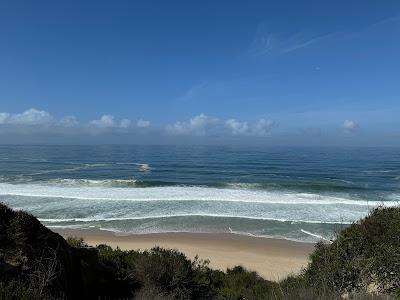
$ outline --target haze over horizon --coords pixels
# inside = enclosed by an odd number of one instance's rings
[[[0,6],[0,144],[194,144],[326,146],[400,146],[400,1],[336,1],[332,3],[317,1],[285,1],[278,3],[263,1],[252,1],[251,5],[242,2],[220,1],[189,2],[185,1],[121,1],[114,3],[103,1],[3,1]]]

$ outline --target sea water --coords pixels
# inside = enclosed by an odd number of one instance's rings
[[[333,238],[336,232],[365,216],[376,206],[394,206],[400,204],[400,148],[314,148],[199,146],[0,146],[0,200],[13,208],[29,211],[50,228],[99,228],[124,233],[185,232],[230,232],[249,235],[289,239],[307,242]]]

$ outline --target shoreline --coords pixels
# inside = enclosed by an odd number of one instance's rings
[[[239,265],[256,272],[265,279],[277,281],[283,279],[291,274],[297,274],[308,264],[308,256],[314,249],[315,244],[278,239],[248,236],[231,233],[200,233],[178,232],[120,235],[110,231],[95,229],[71,229],[51,228],[51,230],[61,235],[65,238],[71,236],[83,238],[88,245],[93,246],[100,244],[106,244],[114,248],[118,247],[123,250],[148,250],[155,246],[177,250],[184,253],[188,258],[193,259],[197,254],[199,259],[210,260],[209,267],[224,271],[229,268]]]

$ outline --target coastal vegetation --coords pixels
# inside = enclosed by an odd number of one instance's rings
[[[337,299],[345,297],[352,299],[393,299],[400,298],[400,208],[390,207],[375,208],[368,216],[339,232],[336,239],[331,243],[318,243],[310,257],[310,263],[300,274],[291,276],[279,282],[267,281],[255,273],[238,266],[224,272],[210,268],[207,261],[197,259],[191,260],[178,251],[155,247],[148,251],[125,251],[104,245],[89,247],[82,239],[70,238],[66,240],[41,224],[36,218],[25,212],[13,210],[0,203],[0,299],[181,299]]]

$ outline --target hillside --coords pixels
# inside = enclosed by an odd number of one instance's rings
[[[41,224],[36,218],[25,212],[14,211],[0,203],[0,299],[171,299],[335,299],[345,296],[356,299],[390,299],[400,295],[400,208],[377,208],[367,217],[343,230],[332,244],[317,244],[309,265],[299,276],[290,277],[278,283],[265,280],[253,272],[249,272],[239,266],[223,272],[210,269],[205,261],[191,261],[178,251],[155,248],[146,252],[114,250],[104,244],[95,248],[87,247],[83,240],[71,238],[67,241]]]

